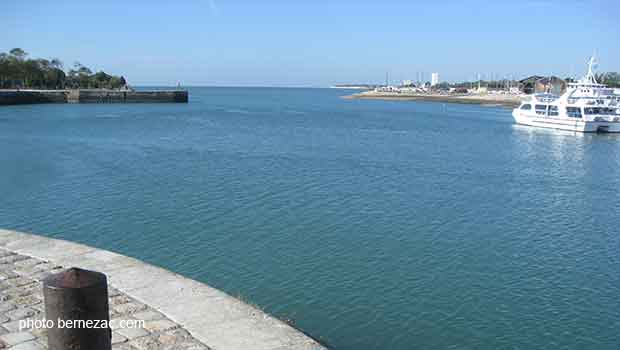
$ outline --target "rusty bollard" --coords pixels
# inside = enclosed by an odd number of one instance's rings
[[[44,279],[43,286],[46,320],[53,323],[53,327],[47,329],[48,335],[48,350],[111,350],[111,330],[109,326],[109,310],[106,274],[77,268],[71,268],[59,273],[51,275]]]

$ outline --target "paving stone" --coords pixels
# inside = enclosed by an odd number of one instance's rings
[[[9,284],[13,286],[14,287],[18,287],[27,286],[33,284],[37,284],[37,282],[30,278],[21,276],[19,277],[7,280]]]
[[[0,282],[0,292],[2,292],[2,294],[0,294],[0,303],[4,301],[6,301],[10,299],[10,297],[9,296],[4,294],[5,292],[11,288],[13,288],[8,283],[4,282]]]
[[[132,316],[126,315],[122,316],[118,316],[109,318],[111,319],[110,326],[112,330],[115,330],[120,329],[123,322],[121,321],[133,320]]]
[[[122,314],[130,314],[141,311],[145,310],[147,307],[146,305],[136,302],[130,302],[126,303],[114,306],[114,309],[117,313]]]
[[[0,314],[12,310],[16,308],[16,306],[13,302],[7,301],[3,301],[5,302],[0,302]]]
[[[28,305],[28,306],[40,312],[40,313],[44,313],[45,311],[45,306],[41,299],[41,302],[37,303],[38,304]]]
[[[41,281],[43,280],[50,275],[53,274],[61,272],[63,269],[59,267],[55,267],[55,268],[49,270],[45,270],[39,271],[29,276],[30,277],[37,280]]]
[[[15,255],[11,255],[0,258],[0,264],[12,264],[18,261],[28,259],[28,257],[16,254]]]
[[[177,343],[174,347],[170,348],[170,350],[174,349],[185,350],[210,350],[210,348],[200,343],[195,341],[190,341],[192,342],[185,342],[178,344]]]
[[[120,343],[118,344],[113,344],[112,346],[112,350],[136,350],[132,346],[126,343]]]
[[[29,294],[30,295],[25,295],[16,297],[10,300],[14,303],[18,305],[28,306],[32,307],[33,305],[37,305],[42,303],[42,298],[37,295]]]
[[[138,320],[142,320],[146,321],[151,320],[155,320],[164,319],[165,317],[164,315],[159,312],[156,311],[151,309],[147,309],[149,310],[139,312],[132,315],[132,317]]]
[[[158,320],[146,321],[144,327],[147,330],[151,332],[161,332],[174,329],[179,327],[179,325],[169,320],[163,319],[165,320]]]
[[[15,253],[2,249],[0,251],[0,258],[2,258],[12,255],[16,255]]]
[[[116,296],[121,295],[121,292],[115,288],[111,287],[108,287],[108,297],[110,298]]]
[[[35,338],[33,334],[29,332],[18,332],[16,333],[10,333],[0,336],[0,338],[6,345],[10,347],[27,341],[34,340]]]
[[[111,307],[127,303],[128,303],[132,300],[129,297],[123,294],[122,294],[120,295],[119,295],[109,298],[109,303],[110,307]]]
[[[128,341],[128,338],[114,331],[112,334],[111,343],[114,344],[118,344],[123,343]]]
[[[192,338],[190,334],[186,330],[182,329],[175,329],[160,334],[157,336],[159,341],[162,345],[169,345],[186,342],[190,341]]]
[[[61,269],[61,266],[59,266],[50,262],[44,261],[39,264],[35,265],[34,268],[35,271],[40,272],[49,271],[55,269]]]
[[[2,324],[2,328],[3,327],[11,333],[15,333],[20,331],[20,320],[17,320],[8,322]]]
[[[17,287],[11,287],[11,288],[4,290],[2,296],[6,297],[5,300],[1,300],[3,301],[10,300],[14,299],[18,297],[27,295],[31,294],[30,292],[24,289]]]
[[[37,336],[36,342],[40,344],[43,348],[47,349],[48,347],[48,338],[46,333],[45,335],[39,336]]]
[[[149,335],[150,333],[144,329],[142,328],[119,328],[115,331],[119,334],[125,337],[129,340],[133,340],[133,339]]]
[[[156,339],[152,337],[143,337],[132,340],[128,343],[134,348],[138,350],[157,350],[161,349],[161,343]]]
[[[22,343],[10,348],[10,350],[46,350],[44,349],[46,348],[36,341],[30,341]]]
[[[29,330],[35,337],[40,338],[47,337],[47,329],[43,327],[44,328],[34,328]]]
[[[40,313],[36,310],[29,308],[19,308],[6,312],[4,316],[8,316],[11,320],[20,320],[32,317]]]
[[[7,281],[11,279],[18,278],[20,275],[12,270],[4,270],[0,272],[0,276],[2,280],[7,280]]]
[[[40,260],[28,257],[29,258],[19,261],[15,262],[12,264],[16,267],[32,267],[34,266],[42,263],[42,261]]]

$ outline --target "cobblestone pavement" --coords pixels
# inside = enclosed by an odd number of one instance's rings
[[[63,267],[55,265],[50,262],[14,253],[0,248],[0,349],[23,350],[39,350],[47,348],[46,329],[31,328],[27,329],[20,329],[20,321],[29,319],[38,320],[44,319],[44,312],[42,288],[41,280],[48,274],[61,271]],[[110,286],[109,293],[110,319],[115,320],[145,320],[142,328],[112,328],[112,338],[113,350],[209,350],[210,348],[193,338],[190,333],[154,309],[122,293]],[[117,324],[121,322],[111,322]]]

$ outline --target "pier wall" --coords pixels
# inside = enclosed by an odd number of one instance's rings
[[[36,104],[47,103],[66,103],[68,92],[64,90],[22,90],[18,91],[14,90],[6,90],[4,91],[0,91],[0,105]]]
[[[81,89],[79,90],[6,90],[0,91],[0,105],[38,104],[43,103],[188,103],[188,90],[150,91],[127,91],[96,89]]]
[[[186,91],[129,91],[105,90],[78,90],[72,98],[74,102],[85,103],[188,103],[188,92]]]

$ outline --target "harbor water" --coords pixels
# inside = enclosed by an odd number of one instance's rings
[[[516,126],[506,108],[438,103],[340,99],[352,91],[330,89],[230,88],[190,88],[189,104],[24,105],[0,107],[0,227],[80,242],[139,258],[219,288],[288,321],[336,350],[397,349],[619,349],[620,336],[620,136],[572,133]]]

